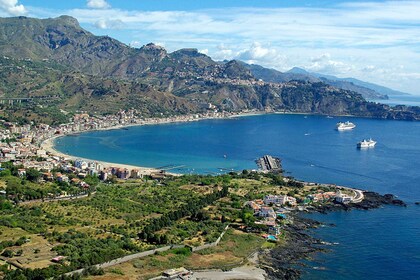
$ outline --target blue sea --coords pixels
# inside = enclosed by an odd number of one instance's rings
[[[255,159],[266,154],[281,157],[284,169],[291,175],[303,180],[338,184],[385,193],[392,193],[408,203],[408,207],[386,206],[380,209],[364,211],[336,212],[326,214],[308,214],[309,217],[329,224],[334,223],[336,227],[327,226],[314,230],[313,234],[325,241],[339,243],[329,247],[331,253],[318,253],[307,265],[303,279],[420,279],[420,206],[413,203],[420,200],[420,122],[395,121],[344,117],[328,118],[324,116],[272,114],[219,120],[206,120],[198,122],[131,127],[126,130],[116,130],[84,133],[77,136],[67,136],[56,141],[56,148],[62,152],[85,158],[143,166],[168,168],[171,172],[210,174],[256,168]],[[355,149],[357,141],[371,137],[378,142],[375,148],[366,150]],[[353,121],[357,126],[355,130],[342,132],[334,130],[337,121]]]

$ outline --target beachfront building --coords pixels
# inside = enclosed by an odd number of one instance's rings
[[[352,200],[353,199],[349,196],[345,194],[342,194],[341,191],[338,191],[335,197],[335,201],[339,203],[347,204],[351,202]]]
[[[266,195],[264,198],[264,204],[268,205],[270,204],[279,205],[283,205],[287,203],[288,203],[293,206],[294,206],[298,203],[296,203],[296,199],[293,197],[285,195]]]
[[[138,178],[143,178],[143,175],[139,169],[132,169],[131,172],[131,178],[137,179]]]
[[[286,200],[285,201],[285,196],[281,195],[266,195],[264,198],[264,204],[268,205],[269,204],[280,204],[278,205],[284,204]]]
[[[80,169],[86,169],[88,167],[88,163],[85,161],[81,159],[77,159],[74,164],[75,166],[76,167]]]

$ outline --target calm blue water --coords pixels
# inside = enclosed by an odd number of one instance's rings
[[[211,120],[189,123],[134,127],[124,130],[93,132],[59,139],[56,143],[57,150],[78,156],[106,161],[153,167],[172,166],[186,166],[172,171],[186,173],[191,172],[212,174],[227,170],[239,170],[256,168],[254,160],[263,154],[271,154],[282,158],[284,168],[297,178],[305,180],[339,184],[398,195],[410,205],[406,208],[388,206],[381,209],[366,211],[336,212],[327,215],[313,214],[309,216],[328,223],[334,223],[338,227],[326,227],[313,231],[317,236],[327,241],[340,243],[331,247],[333,253],[317,254],[314,261],[309,263],[304,279],[420,279],[420,220],[418,216],[420,207],[413,204],[420,199],[420,122],[391,121],[356,118],[328,118],[320,116],[286,115],[263,115],[223,120]],[[352,120],[357,126],[354,131],[340,132],[334,130],[336,121]],[[369,137],[379,142],[373,150],[356,150],[356,142]],[[322,267],[326,270],[317,270],[310,267]]]

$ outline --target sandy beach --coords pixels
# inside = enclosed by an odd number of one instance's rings
[[[65,136],[66,135],[59,135],[61,136],[56,136],[48,139],[43,142],[41,146],[41,147],[51,155],[53,156],[57,156],[72,160],[81,159],[87,161],[99,163],[105,168],[114,167],[121,168],[125,168],[130,170],[134,169],[138,169],[143,175],[151,175],[149,174],[160,172],[160,170],[154,168],[137,166],[118,163],[114,163],[108,162],[92,159],[83,158],[65,154],[54,149],[54,142],[57,138]],[[116,129],[114,128],[109,128],[112,129]],[[172,174],[173,176],[173,173],[169,173]]]
[[[54,147],[54,142],[56,139],[72,134],[68,134],[62,135],[55,136],[45,140],[41,143],[41,148],[48,152],[51,156],[57,156],[72,160],[81,159],[87,161],[94,162],[102,164],[104,168],[114,167],[121,168],[126,168],[130,170],[134,169],[138,169],[143,175],[148,175],[162,171],[155,168],[138,166],[130,165],[119,163],[107,162],[98,160],[79,157],[74,156],[66,154],[56,150]],[[147,120],[140,123],[112,126],[113,127],[101,128],[97,129],[97,131],[113,130],[125,128],[135,126],[150,125],[154,125],[174,123],[179,123],[197,121],[212,119],[219,119],[218,117],[205,117],[201,118],[174,119],[160,120],[155,119],[147,121]],[[266,112],[244,112],[242,113],[235,114],[228,116],[220,117],[220,119],[225,119],[240,117],[255,116],[263,114],[266,114]],[[79,133],[89,132],[93,131],[92,129],[88,131],[82,131]],[[176,175],[180,175],[172,172],[166,174]]]

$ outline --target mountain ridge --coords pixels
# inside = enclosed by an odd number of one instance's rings
[[[367,88],[375,91],[383,95],[396,96],[405,95],[409,95],[411,94],[392,89],[387,87],[372,83],[349,77],[345,78],[340,78],[333,75],[321,74],[322,73],[309,72],[304,69],[298,67],[294,67],[288,71],[286,72],[289,73],[298,73],[302,74],[311,75],[320,78],[325,78],[329,80],[335,80],[349,82],[359,86]]]
[[[319,80],[307,81],[268,82],[262,81],[240,61],[217,62],[196,49],[186,48],[169,53],[163,48],[151,43],[139,48],[132,48],[112,38],[105,36],[96,36],[80,27],[76,19],[66,16],[51,19],[13,18],[0,18],[0,53],[3,57],[0,64],[0,98],[32,97],[37,96],[55,96],[48,103],[40,106],[57,106],[60,110],[73,111],[82,110],[101,114],[114,112],[119,109],[136,108],[144,115],[153,116],[164,114],[178,114],[216,110],[237,111],[254,109],[258,110],[343,115],[354,115],[379,118],[420,119],[420,113],[410,107],[398,107],[392,108],[386,105],[367,102],[361,95],[349,90],[337,88]],[[22,114],[31,109],[28,105],[23,109]]]

